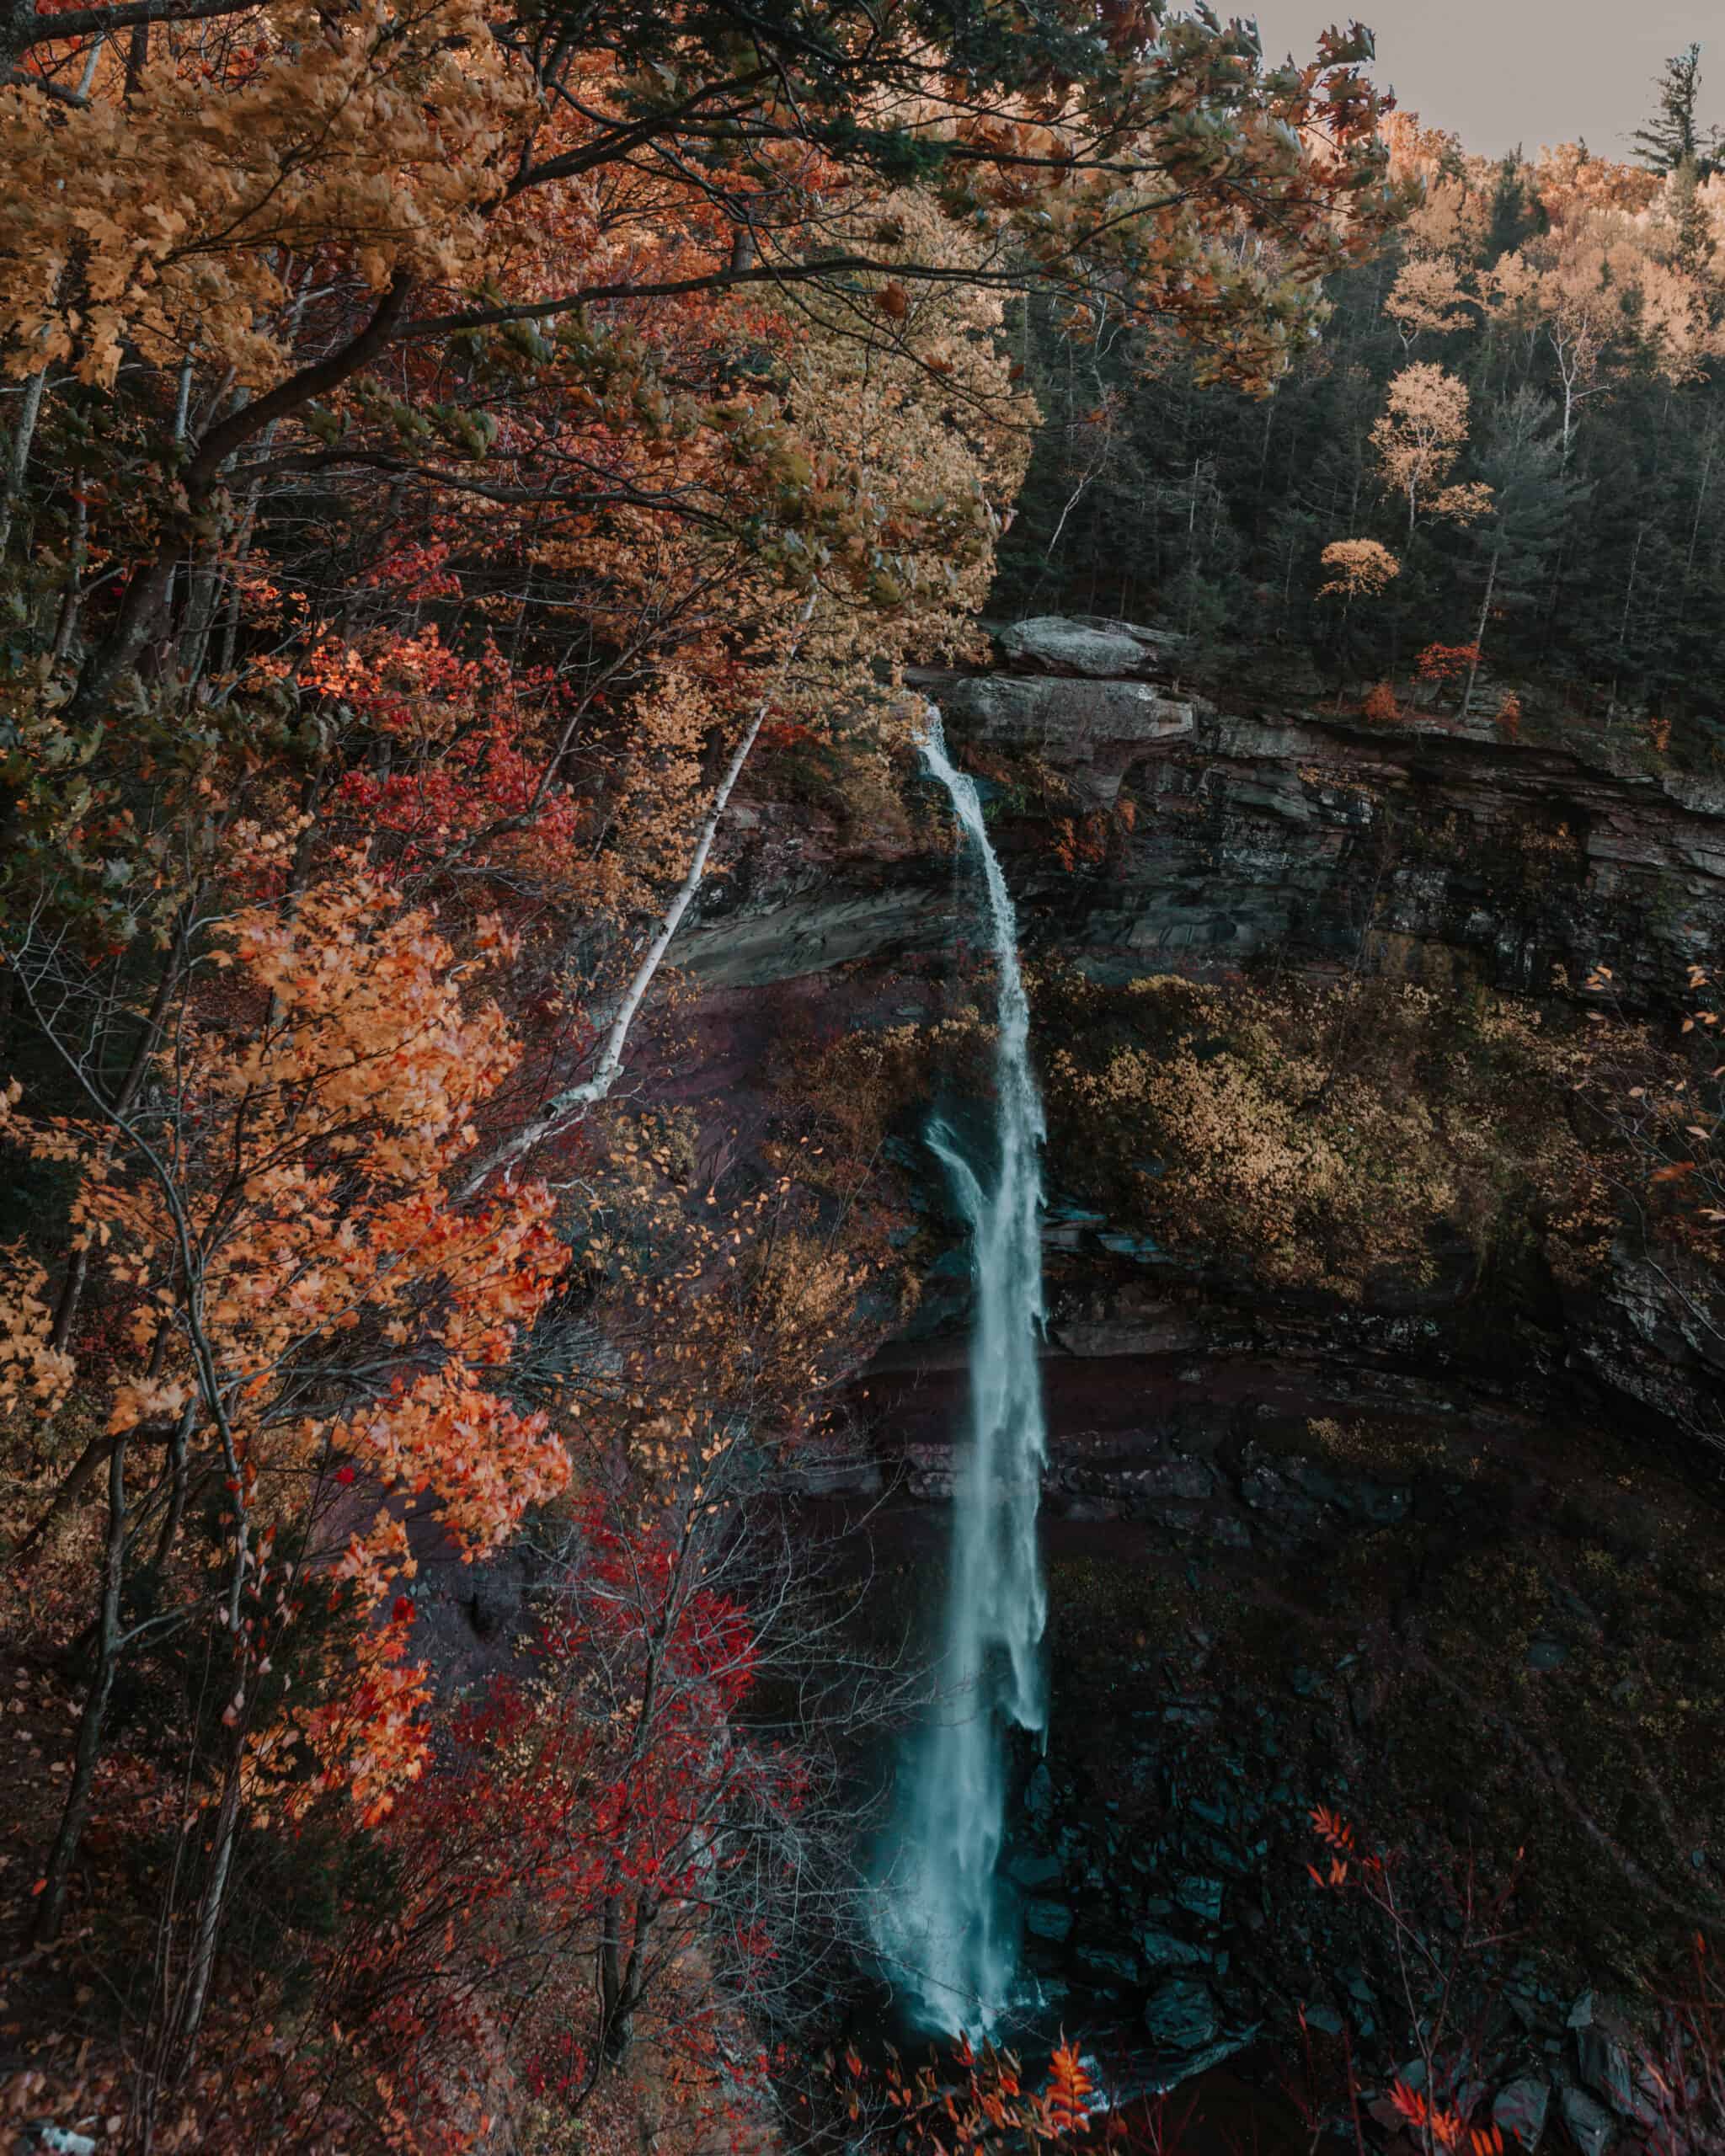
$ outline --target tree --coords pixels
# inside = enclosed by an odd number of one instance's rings
[[[1390,383],[1386,410],[1373,427],[1371,436],[1381,478],[1386,489],[1402,496],[1407,505],[1406,537],[1411,541],[1422,512],[1466,525],[1483,511],[1489,492],[1479,483],[1444,484],[1467,443],[1470,398],[1466,385],[1433,362],[1416,362],[1401,370]]]
[[[1405,354],[1410,355],[1421,334],[1445,334],[1468,326],[1473,303],[1455,265],[1439,259],[1417,258],[1402,265],[1384,307],[1395,325]]]
[[[1336,708],[1339,712],[1345,673],[1347,622],[1356,598],[1375,598],[1382,594],[1402,571],[1397,558],[1375,540],[1354,539],[1331,542],[1323,548],[1320,560],[1331,576],[1320,589],[1318,597],[1340,597],[1343,604],[1337,636],[1343,660],[1343,670],[1338,677]]]
[[[0,225],[0,334],[18,376],[64,365],[85,383],[111,386],[126,343],[158,376],[200,374],[206,393],[174,403],[184,508],[134,535],[135,569],[83,659],[72,707],[80,718],[100,711],[156,634],[183,572],[189,593],[231,525],[227,478],[383,471],[405,484],[575,518],[630,499],[688,515],[698,506],[658,481],[568,458],[499,414],[499,370],[568,408],[626,385],[629,430],[772,459],[735,413],[647,382],[618,309],[816,286],[844,304],[879,272],[888,299],[955,275],[939,258],[883,251],[853,223],[855,201],[914,176],[950,216],[992,236],[996,255],[959,280],[1011,289],[1028,272],[1081,296],[1102,278],[1137,319],[1191,336],[1216,372],[1266,385],[1283,369],[1321,306],[1316,281],[1402,212],[1373,132],[1378,102],[1358,73],[1370,40],[1327,38],[1311,67],[1265,72],[1249,31],[1188,19],[1171,42],[1130,9],[1099,40],[1079,1],[997,17],[900,2],[859,41],[843,8],[809,0],[769,27],[720,0],[677,23],[622,0],[594,16],[485,19],[457,0],[394,18],[382,6],[334,29],[283,2],[262,18],[260,43],[216,68],[179,64],[196,24],[240,13],[240,0],[141,0],[156,41],[123,70],[109,33],[134,26],[128,7],[40,16],[20,0],[0,34],[0,141],[13,180]],[[629,267],[615,270],[581,203],[597,173],[618,184],[606,212],[631,230]],[[431,354],[460,350],[452,398],[420,391]],[[780,460],[778,513],[814,509],[806,483]],[[97,304],[86,312],[60,286],[58,264],[76,259]],[[60,76],[93,50],[91,87],[67,99]],[[1236,244],[1242,225],[1275,234],[1273,254]],[[651,195],[654,243],[641,246],[635,201]],[[116,170],[129,182],[117,215],[102,191]],[[644,104],[638,86],[659,68],[665,87]],[[179,205],[164,226],[144,205],[163,199]],[[958,104],[942,93],[955,69],[967,85]],[[319,259],[316,303],[302,267]]]
[[[519,1050],[495,1003],[466,1012],[453,953],[429,911],[402,909],[393,891],[355,863],[344,883],[242,909],[217,926],[203,991],[153,1055],[150,1107],[110,1105],[79,1049],[80,983],[51,938],[12,954],[21,990],[86,1099],[81,1117],[26,1118],[13,1088],[3,1128],[14,1145],[76,1171],[75,1234],[136,1302],[126,1351],[79,1374],[102,1425],[61,1484],[38,1536],[99,1467],[108,1470],[108,1540],[99,1577],[94,1656],[66,1801],[36,1910],[38,1935],[51,1940],[62,1922],[121,1660],[183,1631],[226,1635],[224,1737],[212,1772],[207,1864],[168,2026],[174,2047],[195,2043],[206,2004],[241,1815],[276,1782],[294,1746],[317,1760],[320,1785],[348,1791],[362,1821],[377,1820],[423,1762],[424,1737],[413,1728],[413,1673],[393,1671],[405,1636],[386,1627],[364,1653],[365,1705],[357,1721],[339,1672],[289,1701],[276,1670],[320,1572],[371,1621],[411,1563],[398,1511],[353,1522],[339,1500],[348,1486],[431,1494],[436,1518],[468,1556],[490,1550],[569,1476],[567,1454],[543,1415],[521,1414],[489,1380],[546,1301],[565,1261],[542,1183],[457,1214],[448,1187],[483,1106],[510,1072]],[[219,1516],[215,1549],[145,1622],[127,1621],[129,1566],[164,1577],[210,1502]],[[254,1022],[240,1040],[226,1040],[207,1016],[216,973],[228,970]],[[280,873],[283,847],[250,832],[254,874]],[[516,947],[494,924],[480,923],[475,945],[495,961]]]
[[[1494,611],[1533,605],[1544,571],[1561,545],[1570,520],[1591,490],[1567,472],[1560,443],[1551,436],[1551,409],[1536,392],[1524,387],[1499,405],[1493,415],[1479,464],[1491,494],[1481,516],[1467,534],[1485,574],[1461,713],[1470,713],[1475,682]]]
[[[1669,57],[1655,83],[1656,113],[1633,134],[1632,141],[1640,163],[1649,170],[1669,174],[1687,163],[1704,179],[1714,169],[1719,141],[1718,131],[1703,134],[1696,117],[1700,94],[1701,45],[1693,42],[1681,52]]]
[[[1377,596],[1400,573],[1400,565],[1394,556],[1377,542],[1365,539],[1333,542],[1324,547],[1321,558],[1323,566],[1332,572],[1331,580],[1321,587],[1320,595],[1339,595],[1349,601],[1359,596]]]

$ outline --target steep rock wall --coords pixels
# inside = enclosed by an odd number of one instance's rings
[[[975,741],[996,766],[994,823],[1029,947],[1115,981],[1176,967],[1218,974],[1264,962],[1328,975],[1364,969],[1453,989],[1473,983],[1533,995],[1577,996],[1591,968],[1605,963],[1628,1008],[1669,1006],[1725,930],[1725,787],[1658,768],[1631,744],[1566,747],[1503,739],[1491,725],[1418,716],[1387,727],[1306,711],[1220,708],[1181,687],[1169,639],[1124,623],[1039,622],[1004,633],[1013,671],[921,677],[957,739]],[[1597,1292],[1551,1295],[1547,1308],[1508,1320],[1478,1306],[1468,1265],[1440,1266],[1429,1286],[1357,1305],[1266,1291],[1245,1263],[1220,1267],[1137,1248],[1125,1225],[1076,1213],[1050,1221],[1050,1365],[1097,1366],[1130,1358],[1242,1357],[1296,1372],[1327,1371],[1541,1411],[1616,1417],[1675,1438],[1711,1477],[1724,1422],[1722,1345],[1642,1262],[1625,1253]],[[766,988],[822,1007],[829,1026],[883,1022],[878,984],[968,937],[967,900],[947,856],[907,838],[849,837],[796,808],[761,803],[729,835],[726,865],[677,956],[728,1023]],[[1105,851],[1073,872],[1055,861],[1047,804],[1012,783],[1015,755],[1071,787],[1071,810],[1106,823]],[[948,1268],[887,1361],[928,1377],[963,1337],[966,1294]],[[752,1025],[757,1049],[774,1029],[770,1014]]]

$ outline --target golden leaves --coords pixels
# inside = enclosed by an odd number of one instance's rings
[[[0,1411],[24,1399],[40,1413],[53,1408],[65,1397],[75,1374],[74,1358],[52,1346],[52,1312],[47,1300],[47,1276],[45,1268],[30,1257],[21,1245],[0,1249]],[[16,1087],[9,1090],[12,1101],[17,1099]]]
[[[1370,435],[1385,484],[1407,501],[1410,532],[1421,509],[1461,523],[1474,520],[1489,505],[1491,489],[1480,482],[1445,488],[1443,485],[1468,438],[1470,395],[1466,384],[1434,362],[1416,362],[1401,370],[1390,382],[1386,412],[1375,422]]]
[[[1332,542],[1325,547],[1320,558],[1323,566],[1332,573],[1330,580],[1320,587],[1319,596],[1340,595],[1348,598],[1378,595],[1401,573],[1401,563],[1386,547],[1368,538]]]
[[[291,299],[280,272],[290,258],[343,248],[374,291],[402,270],[428,280],[457,278],[475,264],[484,235],[479,210],[499,191],[499,163],[533,107],[526,90],[513,84],[474,0],[368,0],[336,19],[299,0],[280,0],[259,13],[262,57],[225,83],[181,68],[165,36],[129,93],[115,67],[99,77],[88,108],[67,111],[22,83],[0,89],[0,164],[9,178],[0,206],[0,331],[14,373],[69,360],[85,381],[111,384],[126,340],[158,364],[174,365],[195,345],[206,362],[231,365],[255,389],[282,372],[288,350],[277,323]],[[79,260],[83,303],[61,293],[61,264]]]

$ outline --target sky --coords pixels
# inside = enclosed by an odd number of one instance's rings
[[[1497,156],[1520,144],[1530,156],[1542,145],[1582,139],[1598,154],[1628,158],[1631,134],[1653,106],[1653,81],[1666,57],[1696,40],[1703,45],[1701,116],[1707,123],[1725,122],[1725,8],[1719,0],[1214,0],[1219,13],[1257,14],[1267,57],[1312,57],[1318,32],[1339,16],[1356,15],[1376,33],[1376,80],[1394,88],[1402,108],[1459,135],[1471,152]]]

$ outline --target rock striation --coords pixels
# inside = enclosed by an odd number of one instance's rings
[[[1387,726],[1300,707],[1220,707],[1179,686],[1177,645],[1131,625],[1045,618],[1002,632],[1011,666],[972,676],[925,671],[915,682],[942,705],[955,741],[969,738],[998,755],[1033,757],[1071,782],[1076,814],[1127,808],[1105,856],[1075,874],[1053,862],[1045,822],[1003,794],[994,811],[1027,941],[1118,978],[1190,960],[1228,965],[1272,955],[1295,965],[1369,968],[1437,985],[1472,982],[1535,995],[1578,985],[1603,962],[1631,1006],[1665,1002],[1725,934],[1725,782],[1663,770],[1637,745],[1518,742],[1428,715]],[[841,963],[943,947],[958,924],[946,862],[860,840],[841,845],[783,809],[749,812],[676,958],[700,981],[744,987],[817,973]]]

